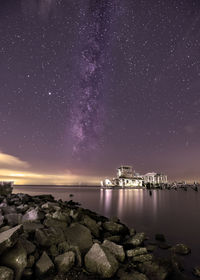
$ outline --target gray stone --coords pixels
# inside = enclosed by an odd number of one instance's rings
[[[6,226],[1,227],[0,229],[0,233],[8,230],[11,229],[11,226],[6,225]]]
[[[53,263],[45,251],[44,251],[42,255],[38,261],[36,263],[36,267],[35,265],[36,271],[37,276],[41,277],[46,276],[52,273],[54,269],[54,265]]]
[[[12,213],[8,214],[7,213],[4,217],[8,224],[8,225],[13,226],[15,226],[21,224],[22,220],[22,214]]]
[[[141,232],[143,233],[138,233],[131,237],[127,242],[128,244],[132,244],[134,246],[139,246],[144,242],[145,238],[145,233]]]
[[[141,255],[135,256],[133,258],[133,262],[142,262],[140,263],[151,261],[153,258],[154,257],[150,254],[143,254],[145,255]]]
[[[106,222],[103,223],[103,228],[107,231],[113,234],[118,234],[124,231],[124,226],[121,224],[110,221]]]
[[[35,229],[40,229],[44,228],[44,225],[40,224],[42,223],[34,222],[25,222],[24,224],[23,222],[23,227],[24,231],[29,233],[33,233],[37,230]]]
[[[139,264],[138,268],[139,268],[141,272],[145,274],[145,275],[151,279],[156,280],[163,280],[167,279],[169,273],[166,268],[163,267],[159,265],[155,262],[149,261],[150,262],[146,262]]]
[[[113,254],[110,253],[109,250],[105,250],[107,249],[102,247],[98,244],[96,242],[85,256],[85,264],[86,268],[89,272],[99,274],[101,277],[108,278],[112,277],[116,272],[119,266],[119,265],[116,259]]]
[[[1,256],[1,264],[9,267],[13,269],[15,273],[15,280],[17,280],[21,279],[21,277],[25,268],[27,265],[27,253],[23,246],[22,246],[19,241],[14,247],[10,248],[4,252]]]
[[[44,247],[49,247],[52,245],[57,244],[65,240],[64,234],[61,228],[56,228],[50,227],[52,228],[38,229],[35,232],[35,239],[38,244]]]
[[[62,254],[68,251],[69,251],[70,247],[69,243],[65,241],[64,241],[58,244],[58,250],[59,254]]]
[[[19,236],[23,231],[23,229],[22,225],[19,225],[15,227],[0,233],[0,254],[5,250],[8,248],[12,247],[16,242]]]
[[[3,211],[4,215],[14,213],[16,213],[16,210],[14,206],[3,206],[5,207],[1,207],[2,211]]]
[[[0,280],[13,280],[14,278],[14,274],[13,270],[9,268],[4,266],[0,266]]]
[[[127,257],[134,257],[135,256],[147,254],[147,249],[144,247],[140,247],[142,248],[131,249],[126,251]]]
[[[183,244],[176,244],[171,250],[177,254],[183,255],[187,255],[187,254],[191,253],[191,249],[185,245]]]
[[[93,235],[97,238],[99,237],[99,227],[96,222],[96,221],[91,218],[87,215],[85,215],[83,221],[83,222],[85,225],[85,226],[89,228]]]
[[[125,253],[123,247],[123,246],[115,244],[115,243],[108,240],[104,240],[103,244],[102,245],[102,246],[107,248],[116,258],[118,261],[123,262],[125,259]]]
[[[64,231],[67,227],[67,223],[64,221],[60,221],[52,218],[49,218],[45,219],[43,224],[47,227],[51,227],[58,228],[56,227],[63,229]]]
[[[25,249],[26,250],[28,255],[34,253],[36,249],[36,246],[30,241],[26,239],[20,239],[20,241],[22,245]]]
[[[32,268],[35,262],[35,257],[33,255],[29,255],[27,261],[27,268]]]
[[[73,245],[78,246],[82,254],[85,254],[91,247],[93,243],[92,240],[92,238],[90,230],[84,226],[78,223],[73,223],[75,224],[71,224],[71,226],[66,229],[65,234],[67,240],[69,244]]]
[[[38,221],[42,218],[44,218],[44,214],[41,212],[40,212],[38,208],[33,208],[35,209],[31,209],[29,210],[23,215],[22,220],[23,223],[28,221],[29,222],[34,222]]]
[[[71,251],[70,251],[68,252],[67,252],[63,254],[56,257],[54,261],[56,266],[59,273],[65,273],[69,271],[71,269],[75,262],[75,253]]]
[[[106,237],[106,239],[115,243],[120,243],[121,239],[122,238],[118,235],[114,235]]]

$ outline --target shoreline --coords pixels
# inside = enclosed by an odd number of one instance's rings
[[[190,249],[184,245],[176,245],[172,247],[167,244],[163,234],[155,234],[155,240],[148,240],[143,232],[138,233],[135,229],[129,229],[126,225],[122,224],[118,218],[109,219],[85,208],[82,208],[77,202],[69,201],[56,200],[50,195],[42,195],[32,196],[25,194],[7,194],[9,195],[0,196],[1,214],[3,218],[3,222],[0,227],[0,258],[4,260],[0,265],[7,267],[11,275],[15,274],[15,278],[8,279],[39,279],[46,277],[45,279],[66,279],[76,279],[90,279],[108,278],[113,279],[132,279],[133,275],[139,279],[159,280],[163,279],[189,279],[182,270],[178,259],[178,255],[186,255],[190,253]],[[16,256],[23,255],[24,262],[21,268],[16,263],[12,256]],[[157,250],[169,256],[159,257],[153,252]],[[51,268],[44,272],[40,266],[41,262],[45,268],[49,264]],[[8,238],[9,242],[2,242],[2,234]],[[105,273],[105,261],[110,269]],[[103,261],[98,258],[99,254],[104,256]],[[9,235],[12,230],[14,235]],[[49,275],[53,273],[54,278]],[[24,250],[20,250],[23,246]]]

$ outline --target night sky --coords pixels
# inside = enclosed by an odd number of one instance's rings
[[[142,0],[136,1],[126,0],[0,0],[0,178],[14,180],[18,183],[59,183],[63,184],[78,183],[95,183],[107,176],[115,176],[117,166],[124,164],[132,165],[136,171],[142,174],[152,171],[166,173],[170,180],[200,180],[200,0]]]

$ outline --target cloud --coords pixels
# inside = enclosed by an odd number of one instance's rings
[[[30,165],[25,161],[23,161],[17,157],[7,154],[0,152],[0,167],[3,168],[7,167],[16,168],[28,168]]]

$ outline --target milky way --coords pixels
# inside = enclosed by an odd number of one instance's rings
[[[99,145],[101,141],[101,134],[103,133],[104,111],[102,93],[102,86],[104,75],[104,65],[106,53],[106,47],[108,44],[108,33],[110,25],[112,21],[111,15],[113,7],[108,1],[98,1],[90,0],[88,8],[89,9],[81,8],[81,18],[87,17],[87,22],[81,24],[79,33],[81,45],[80,52],[80,78],[79,87],[77,91],[71,113],[72,115],[71,121],[72,125],[72,133],[74,141],[73,150],[74,153],[92,150],[96,149]]]

